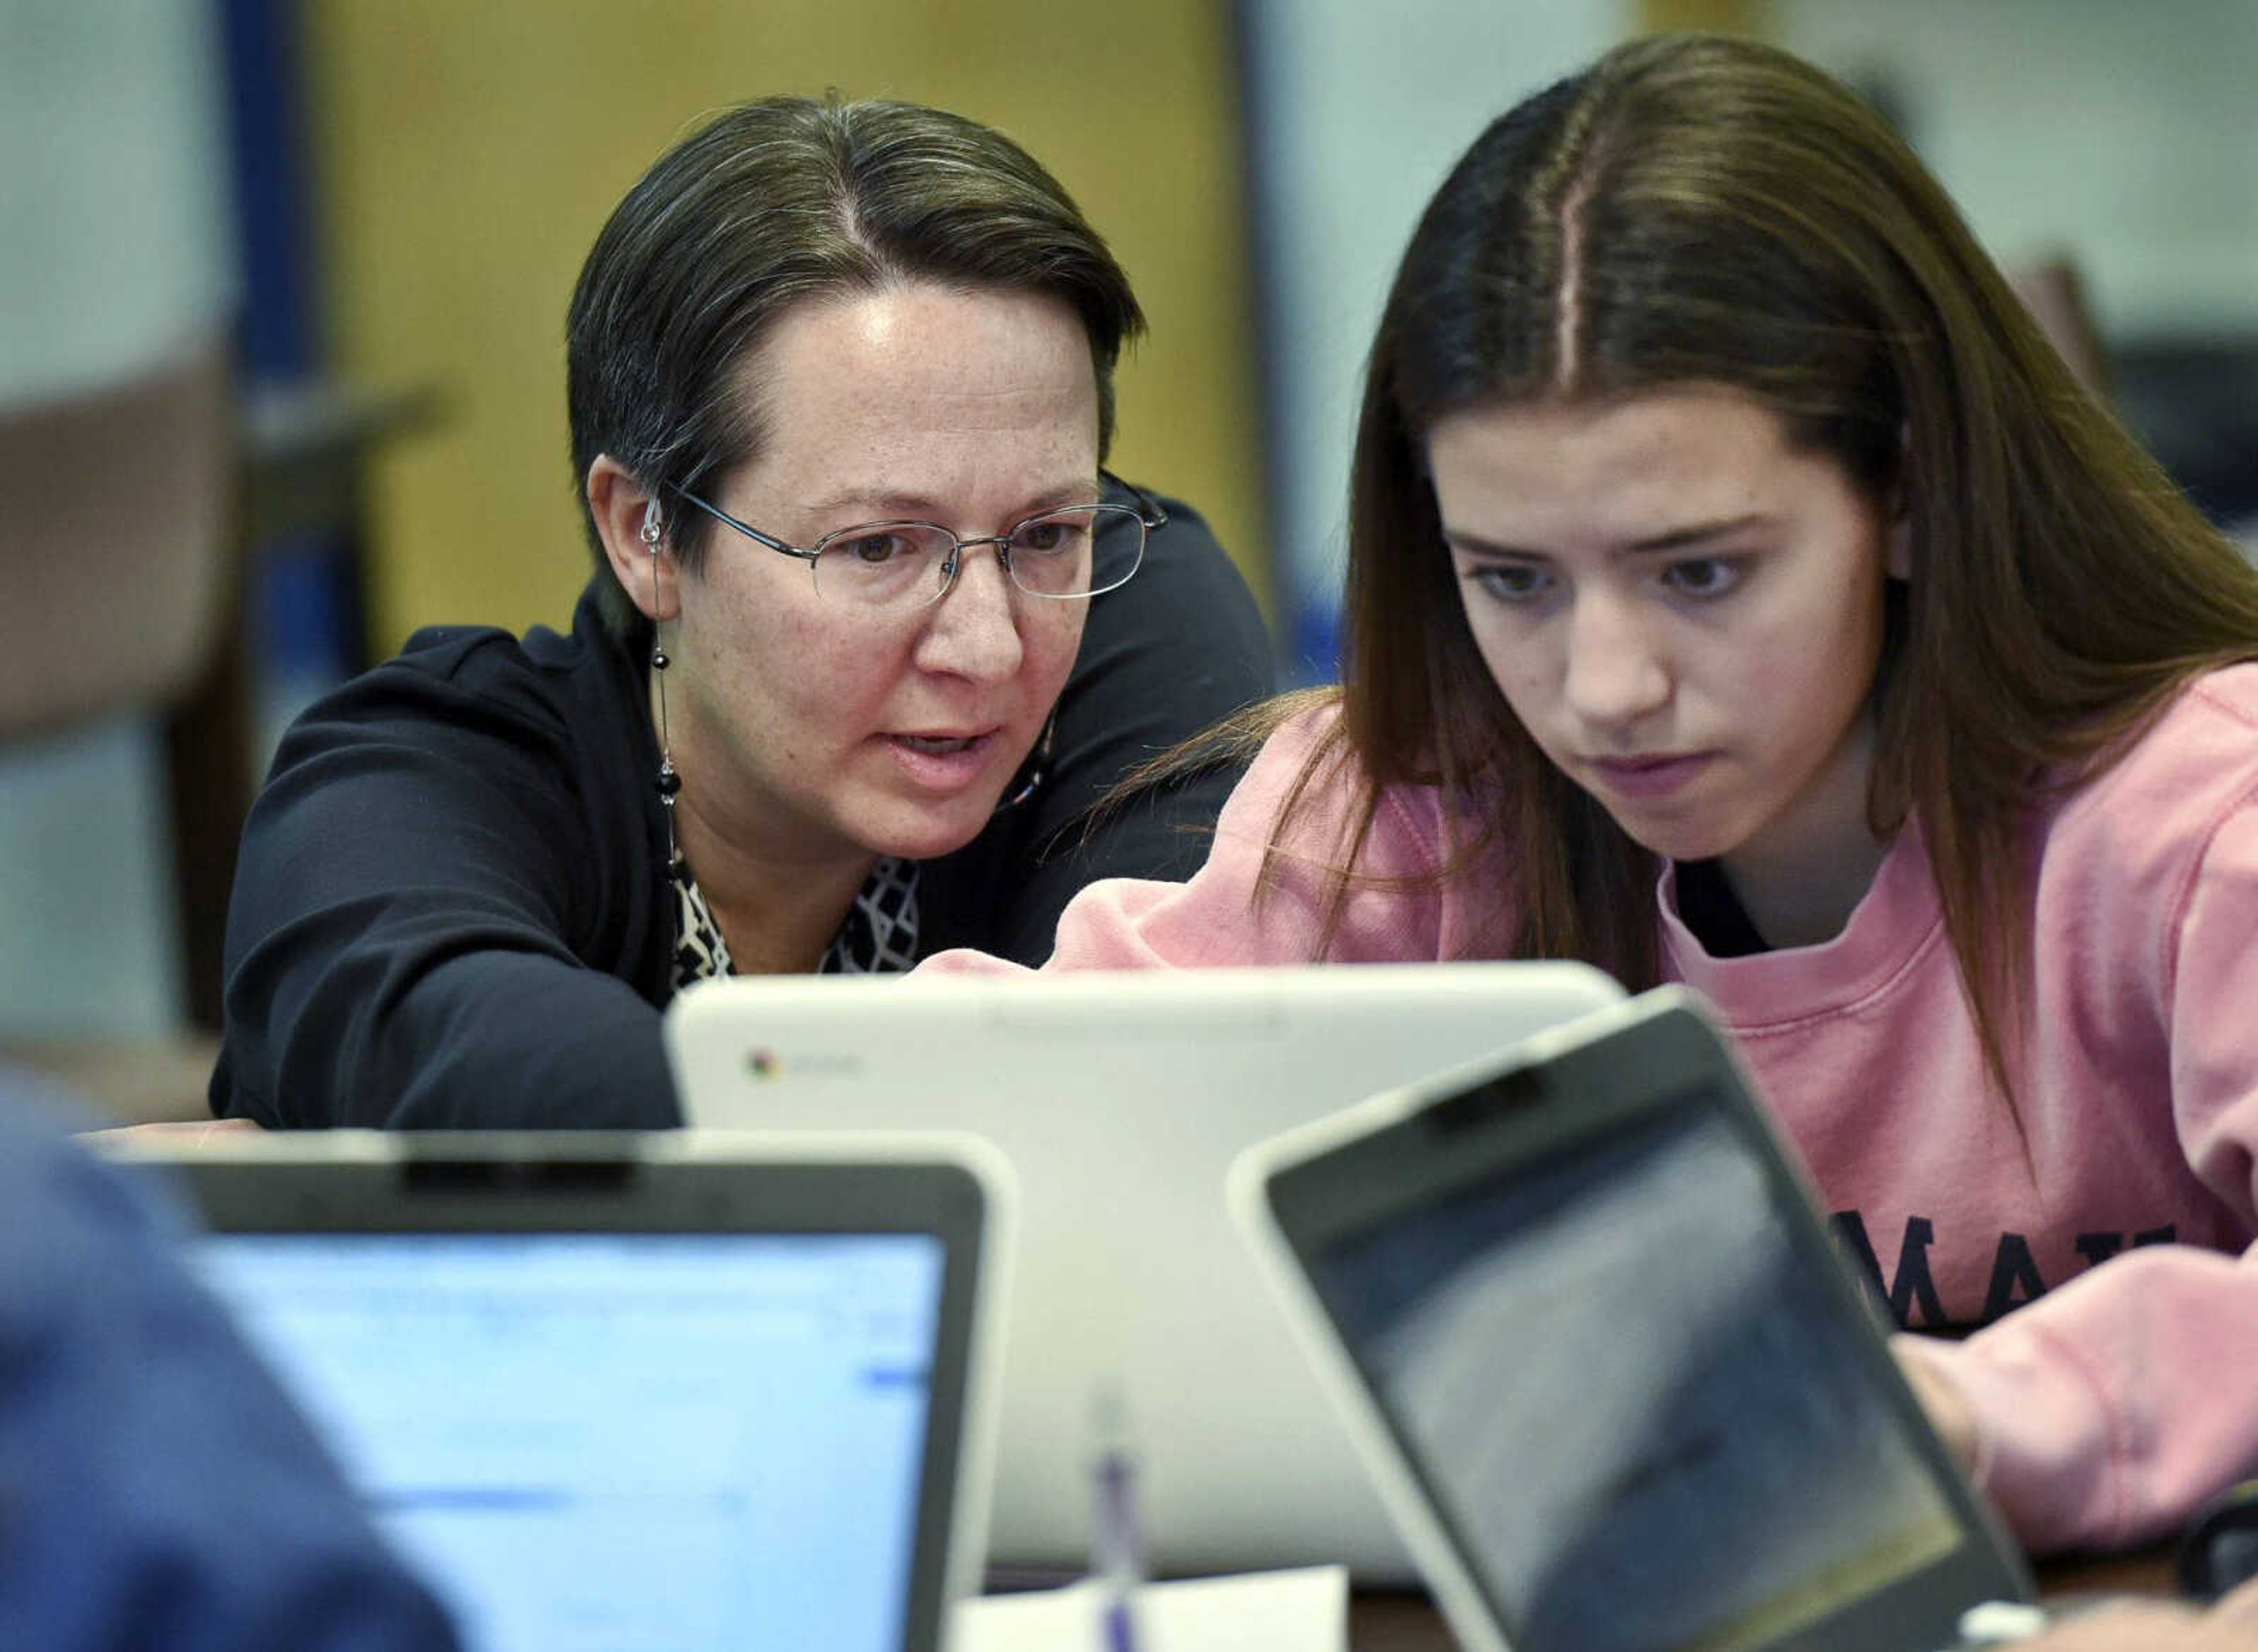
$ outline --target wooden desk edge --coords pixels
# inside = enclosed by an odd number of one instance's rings
[[[1423,1592],[1400,1590],[1356,1590],[1351,1594],[1347,1644],[1351,1652],[1456,1652],[1457,1644],[1437,1608]],[[2039,1563],[2034,1568],[2042,1599],[2061,1599],[2096,1594],[2172,1594],[2175,1589],[2173,1552],[2169,1543],[2117,1555],[2063,1556]]]

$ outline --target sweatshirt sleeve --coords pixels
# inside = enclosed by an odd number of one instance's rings
[[[1897,1342],[1960,1390],[1977,1418],[1978,1443],[1974,1478],[2025,1547],[2035,1553],[2120,1549],[2155,1540],[2176,1528],[2206,1498],[2258,1468],[2258,1247],[2234,1257],[2183,1245],[2151,1245],[2127,1251],[1958,1344],[1906,1336]]]
[[[1440,957],[1445,902],[1431,881],[1440,859],[1438,815],[1426,795],[1384,794],[1331,940],[1321,946],[1332,869],[1344,852],[1358,789],[1343,782],[1347,766],[1318,748],[1334,713],[1328,708],[1301,714],[1269,738],[1222,810],[1205,861],[1187,883],[1112,878],[1088,886],[1065,908],[1047,969],[1078,970],[1424,961]],[[918,973],[997,973],[1015,967],[961,949],[935,955]],[[1318,763],[1300,808],[1281,826],[1284,804],[1310,762]]]
[[[2258,1472],[2258,1245],[2228,1252],[2173,1243],[2131,1248],[1956,1346],[1921,1343],[1917,1355],[1959,1386],[1978,1421],[1978,1480],[2033,1551],[2122,1548],[2164,1535],[2223,1486]],[[2195,857],[2166,924],[2155,975],[2169,1055],[2173,1123],[2190,1164],[2238,1223],[2245,1245],[2258,1229],[2258,814],[2238,805]]]
[[[227,927],[226,1032],[212,1088],[214,1111],[280,1128],[359,1124],[412,1128],[653,1128],[679,1123],[656,1008],[614,971],[648,949],[650,899],[632,899],[623,883],[649,862],[624,837],[643,826],[634,806],[580,803],[606,786],[623,791],[586,756],[586,740],[525,664],[503,670],[491,659],[456,671],[394,663],[359,679],[303,717],[285,741],[245,828]]]

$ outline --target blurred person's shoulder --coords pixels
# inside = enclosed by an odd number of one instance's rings
[[[67,1287],[69,1258],[87,1251],[138,1245],[174,1230],[161,1200],[153,1200],[144,1179],[106,1162],[75,1138],[101,1123],[82,1102],[45,1074],[11,1063],[0,1063],[0,1208],[10,1214],[0,1232],[0,1316],[20,1324],[41,1314],[40,1303],[54,1290]]]

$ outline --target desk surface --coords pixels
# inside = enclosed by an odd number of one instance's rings
[[[1456,1644],[1436,1609],[1424,1594],[1414,1592],[1359,1592],[1351,1599],[1348,1643],[1351,1652],[1456,1652]],[[2156,1547],[2124,1555],[2046,1563],[2037,1568],[2041,1595],[2049,1598],[2102,1592],[2169,1593],[2174,1586],[2170,1549]]]
[[[1357,1592],[1351,1598],[1347,1642],[1351,1652],[1455,1652],[1457,1644],[1437,1611],[1424,1594],[1410,1592]]]

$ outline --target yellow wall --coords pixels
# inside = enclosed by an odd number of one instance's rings
[[[1260,457],[1228,8],[1212,0],[1154,0],[1127,9],[1086,0],[318,0],[306,11],[308,68],[332,361],[343,372],[388,384],[432,382],[443,391],[445,413],[433,431],[403,439],[378,463],[372,508],[372,645],[387,653],[415,626],[439,621],[562,622],[587,571],[567,455],[561,331],[571,285],[606,215],[643,169],[703,110],[771,91],[892,96],[946,106],[1008,131],[1057,174],[1127,266],[1153,329],[1121,372],[1117,469],[1198,504],[1260,588]]]
[[[1772,8],[1768,0],[1637,0],[1634,8],[1635,25],[1644,32],[1694,30],[1765,36],[1772,32]]]

